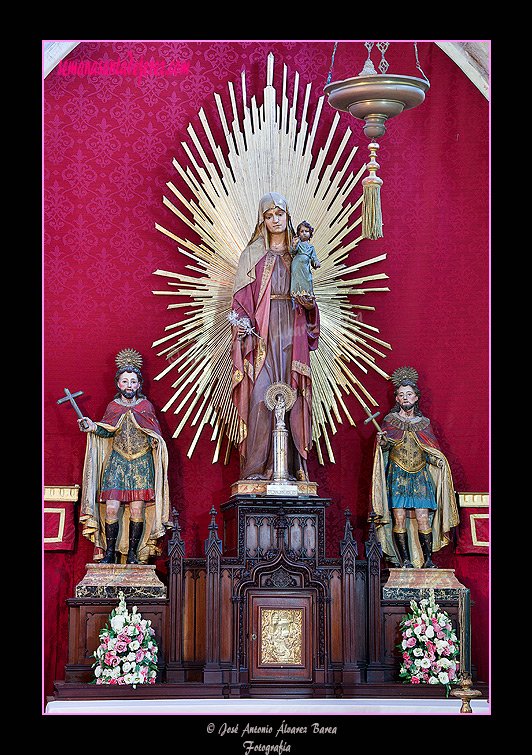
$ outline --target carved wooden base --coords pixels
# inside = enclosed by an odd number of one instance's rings
[[[444,685],[417,685],[397,683],[362,683],[345,689],[340,685],[310,685],[303,687],[289,687],[281,685],[272,685],[268,687],[229,684],[213,685],[190,683],[157,683],[152,685],[124,686],[120,686],[120,699],[154,700],[175,699],[203,699],[207,698],[220,699],[265,698],[276,699],[305,698],[369,699],[407,699],[411,700],[436,699],[445,699],[446,691]],[[47,702],[54,700],[94,700],[117,699],[117,686],[108,687],[85,684],[67,683],[63,681],[55,681],[53,695],[48,698]],[[474,686],[482,695],[478,699],[489,700],[488,684],[478,683]]]
[[[204,557],[187,559],[175,511],[173,535],[168,545],[167,598],[138,595],[127,598],[153,624],[159,649],[159,672],[157,685],[142,685],[133,692],[138,697],[360,697],[444,697],[446,688],[436,685],[404,685],[399,683],[400,653],[400,621],[410,610],[410,597],[437,586],[439,605],[447,611],[458,634],[458,583],[452,570],[392,569],[381,574],[382,556],[372,518],[363,557],[359,556],[348,512],[337,558],[325,557],[325,514],[330,501],[317,496],[287,497],[233,496],[223,507],[223,536],[219,539],[216,512],[213,508]],[[128,688],[83,687],[92,680],[92,655],[98,645],[98,634],[117,602],[99,591],[124,587],[126,577],[143,575],[137,588],[149,590],[154,571],[146,566],[128,571],[120,566],[91,566],[83,587],[97,589],[98,598],[85,594],[69,600],[69,660],[65,670],[66,684],[58,681],[54,695],[73,700],[78,695],[130,695]],[[472,669],[476,689],[486,692]],[[107,574],[109,584],[98,583]]]

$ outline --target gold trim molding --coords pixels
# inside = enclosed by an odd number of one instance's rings
[[[476,529],[476,521],[483,519],[489,519],[489,514],[470,514],[470,524],[472,544],[475,546],[480,546],[489,547],[490,544],[489,541],[479,540],[477,536]]]
[[[44,486],[44,501],[59,501],[63,502],[70,501],[75,503],[78,499],[80,485],[71,485],[69,486]]]
[[[489,493],[458,493],[458,501],[460,507],[469,508],[474,507],[489,508]]]

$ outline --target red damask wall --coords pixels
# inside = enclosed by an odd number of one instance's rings
[[[201,555],[212,505],[219,510],[239,472],[235,456],[228,466],[211,464],[213,447],[205,433],[190,461],[186,455],[194,431],[188,430],[177,440],[170,439],[176,424],[174,415],[159,413],[171,394],[171,380],[152,380],[166,365],[150,346],[177,317],[166,311],[167,297],[155,297],[151,291],[165,287],[155,269],[184,271],[188,260],[177,253],[174,243],[154,228],[156,222],[189,239],[192,232],[161,204],[166,182],[179,180],[171,158],[183,159],[188,123],[199,126],[198,111],[203,107],[214,131],[217,123],[213,92],[218,92],[229,108],[227,81],[233,81],[239,98],[241,70],[245,69],[248,95],[263,96],[268,52],[275,53],[275,85],[281,92],[283,64],[288,67],[290,86],[296,70],[300,75],[300,102],[307,84],[312,83],[310,114],[323,91],[331,64],[333,42],[84,42],[66,60],[99,63],[122,60],[164,63],[164,75],[66,73],[57,67],[44,81],[44,378],[44,485],[80,485],[86,437],[78,431],[74,411],[56,402],[66,388],[83,391],[79,406],[94,419],[99,420],[114,391],[115,355],[126,346],[139,350],[144,358],[145,391],[158,411],[170,454],[171,503],[180,511],[187,556]],[[419,61],[432,86],[423,105],[389,122],[379,153],[385,238],[358,244],[351,261],[386,253],[387,259],[370,270],[388,274],[390,292],[365,295],[363,303],[377,308],[363,316],[394,349],[379,363],[389,373],[399,366],[412,365],[418,370],[423,412],[432,419],[441,444],[449,459],[457,491],[487,493],[489,484],[488,217],[489,104],[481,93],[433,42],[418,43]],[[337,555],[347,505],[351,511],[361,554],[367,534],[366,523],[374,431],[358,404],[346,399],[358,426],[340,425],[333,441],[336,463],[322,466],[311,460],[311,477],[318,481],[320,494],[333,499],[328,514],[329,555]],[[44,596],[45,694],[50,694],[53,680],[62,678],[67,656],[67,600],[92,557],[92,545],[78,534],[73,550],[44,553]],[[457,577],[472,590],[473,658],[481,679],[488,680],[488,556],[449,547],[435,555],[437,565],[456,569]],[[332,81],[350,77],[360,72],[367,53],[362,43],[340,42],[334,60]],[[387,56],[391,72],[417,76],[413,43],[391,43]],[[390,384],[375,374],[360,376],[385,413],[392,403]],[[360,144],[355,170],[367,159],[367,143],[358,121],[342,113],[340,131],[351,126]],[[325,103],[316,146],[322,146],[335,112]]]

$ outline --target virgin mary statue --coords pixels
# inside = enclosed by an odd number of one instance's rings
[[[312,444],[312,385],[309,352],[317,348],[319,336],[319,312],[314,298],[298,296],[294,302],[290,294],[291,260],[290,245],[295,235],[286,199],[273,191],[262,198],[259,203],[257,224],[251,240],[240,256],[233,291],[233,310],[241,320],[248,320],[249,328],[233,327],[232,356],[233,367],[232,398],[239,414],[240,479],[271,480],[273,475],[272,431],[275,418],[263,401],[269,385],[278,382],[286,383],[298,393],[286,423],[289,432],[288,469],[290,479],[308,480],[307,460]]]

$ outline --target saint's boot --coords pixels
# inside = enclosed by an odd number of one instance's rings
[[[144,524],[143,520],[137,521],[130,518],[129,529],[129,547],[126,564],[138,564],[137,555],[137,550],[143,530]]]
[[[420,542],[423,554],[424,559],[423,568],[438,568],[433,562],[431,557],[432,553],[432,542],[433,540],[432,533],[431,531],[427,533],[418,532]]]
[[[116,541],[118,536],[119,524],[118,520],[110,523],[106,521],[105,524],[106,546],[106,551],[100,563],[113,564],[115,563],[115,549]]]
[[[401,531],[395,531],[393,532],[395,543],[398,552],[401,568],[413,568],[413,564],[411,563],[408,546],[408,538],[406,530]]]

